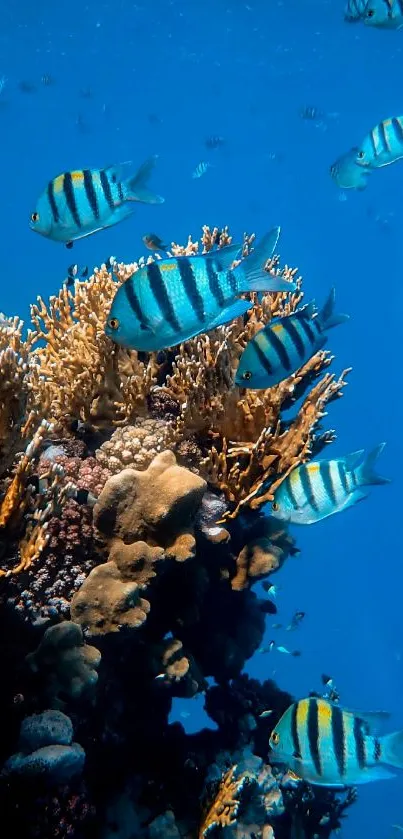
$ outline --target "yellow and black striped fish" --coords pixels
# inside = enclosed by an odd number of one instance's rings
[[[385,119],[376,125],[366,136],[363,142],[360,144],[357,156],[357,162],[362,166],[368,166],[372,168],[380,168],[392,164],[403,157],[403,116],[398,116]]]
[[[296,702],[288,708],[272,732],[269,743],[271,751],[269,758],[271,762],[284,764],[300,778],[313,784],[324,786],[339,786],[352,785],[394,777],[385,765],[403,768],[403,730],[379,737],[370,731],[372,727],[389,715],[382,712],[360,713],[342,709],[339,705],[318,697],[310,697]]]
[[[367,0],[364,11],[361,17],[365,25],[377,28],[400,30],[403,26],[403,0]]]
[[[38,201],[30,221],[31,229],[52,240],[62,242],[71,247],[74,240],[86,237],[98,231],[116,224],[133,213],[135,202],[154,204],[163,203],[164,199],[148,190],[146,185],[153,169],[157,158],[153,157],[142,165],[135,175],[125,180],[121,179],[120,168],[116,166],[100,169],[84,169],[63,173],[50,181]]]

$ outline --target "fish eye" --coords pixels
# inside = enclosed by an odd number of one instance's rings
[[[366,13],[366,17],[370,18],[374,16],[374,11],[373,9],[369,9]]]
[[[359,159],[363,159],[364,157],[364,152],[363,150],[359,150],[357,154],[357,156]]]
[[[119,321],[117,318],[111,317],[113,318],[108,319],[107,324],[111,330],[117,330],[119,327]]]
[[[34,224],[35,223],[39,221],[39,213],[35,212],[34,211],[31,215],[31,220]]]
[[[271,741],[274,746],[276,746],[279,744],[280,740],[280,736],[277,731],[273,731],[271,737]]]
[[[279,504],[276,502],[272,502],[272,510],[276,512],[277,511],[279,510]]]
[[[245,371],[242,375],[242,379],[247,381],[251,379],[252,377],[252,372],[250,371]]]

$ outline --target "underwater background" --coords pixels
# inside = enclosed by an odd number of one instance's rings
[[[403,726],[401,696],[403,688],[400,509],[402,468],[401,422],[402,214],[403,164],[387,167],[371,180],[365,192],[343,192],[332,182],[328,170],[334,159],[384,117],[402,113],[403,34],[344,23],[342,0],[237,0],[173,0],[169,1],[59,4],[42,0],[34,4],[4,2],[1,10],[0,75],[6,80],[0,94],[1,178],[0,224],[2,247],[0,310],[26,318],[35,296],[57,294],[72,260],[93,267],[112,254],[125,263],[147,254],[140,238],[151,228],[168,242],[197,238],[201,224],[228,225],[237,240],[247,231],[261,236],[271,225],[282,225],[281,258],[303,274],[305,298],[322,303],[332,285],[336,286],[338,310],[349,312],[352,320],[330,336],[337,368],[354,367],[342,399],[331,407],[331,426],[338,430],[332,456],[388,442],[378,469],[393,480],[389,486],[373,488],[366,502],[309,528],[293,528],[301,553],[287,562],[277,575],[279,620],[286,622],[297,609],[307,614],[295,635],[272,629],[268,615],[266,639],[299,647],[301,658],[256,653],[245,668],[253,677],[274,677],[281,687],[299,698],[320,687],[320,674],[330,672],[347,707],[391,711],[390,731]],[[132,160],[134,169],[151,154],[160,155],[152,182],[167,200],[162,207],[140,206],[132,218],[96,236],[75,243],[73,252],[31,233],[28,222],[37,197],[50,177],[69,169]],[[402,823],[402,774],[390,781],[360,787],[358,804],[351,808],[343,828],[344,839],[362,836],[390,839],[392,823]],[[175,701],[171,716],[193,732],[206,723],[200,699]],[[200,160],[213,164],[199,180],[191,177]],[[225,140],[217,149],[206,149],[205,139],[216,136]],[[306,118],[306,108],[317,108],[318,119]]]

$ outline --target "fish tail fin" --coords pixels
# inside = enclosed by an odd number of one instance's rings
[[[266,234],[254,249],[240,265],[235,269],[238,273],[239,279],[239,293],[244,292],[260,291],[277,292],[290,292],[294,291],[296,287],[295,283],[286,281],[280,277],[275,277],[271,275],[265,270],[265,266],[268,260],[273,256],[280,234],[280,227],[275,227]]]
[[[165,199],[149,190],[147,184],[159,156],[154,155],[142,164],[136,173],[125,181],[124,185],[125,189],[125,201],[136,201],[149,204],[159,204],[164,203]]]
[[[318,322],[322,330],[327,330],[347,321],[349,319],[349,315],[341,313],[334,313],[335,297],[335,288],[332,288],[328,297],[322,309],[317,316]]]
[[[403,730],[402,730],[385,735],[380,739],[381,747],[381,762],[399,768],[403,769]]]
[[[390,483],[390,479],[378,475],[375,470],[375,463],[382,452],[386,444],[384,441],[366,455],[365,459],[359,466],[354,469],[355,476],[358,484],[362,486],[368,485],[385,484]]]

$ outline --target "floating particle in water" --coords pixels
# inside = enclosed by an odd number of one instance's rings
[[[0,95],[2,94],[5,87],[6,83],[7,80],[5,76],[1,76],[0,79]]]

